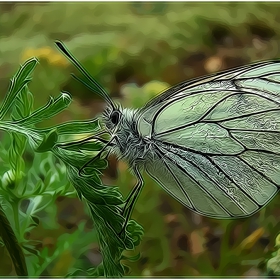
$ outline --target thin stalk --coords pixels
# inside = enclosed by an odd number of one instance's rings
[[[18,276],[28,276],[27,266],[25,261],[24,254],[20,245],[19,244],[15,234],[12,228],[8,219],[7,218],[1,205],[0,206],[0,235],[10,255],[15,268],[15,270]],[[18,222],[15,224],[19,226],[19,223]],[[18,215],[17,218],[18,220]]]
[[[14,219],[15,229],[18,234],[19,237],[21,233],[20,231],[19,216],[19,211],[18,213],[19,209],[18,204],[17,202],[13,202],[12,205],[13,212],[14,216]]]

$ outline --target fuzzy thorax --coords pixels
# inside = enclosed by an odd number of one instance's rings
[[[140,135],[137,129],[137,110],[124,108],[126,109],[119,108],[118,110],[120,113],[120,118],[118,124],[114,125],[110,120],[110,116],[112,112],[105,111],[104,118],[105,124],[108,130],[112,133],[112,137],[114,137],[112,151],[119,159],[123,159],[128,162],[129,166],[137,165],[141,163],[146,160],[150,149],[150,143]]]

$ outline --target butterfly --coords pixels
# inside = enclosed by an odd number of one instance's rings
[[[168,193],[186,207],[198,214],[209,217],[221,219],[231,219],[249,217],[267,205],[278,192],[280,184],[280,60],[259,62],[183,82],[169,89],[152,99],[143,107],[139,109],[123,108],[112,100],[109,95],[90,75],[67,49],[62,42],[57,41],[56,45],[79,70],[84,78],[74,77],[90,89],[103,97],[107,104],[103,117],[106,132],[110,134],[110,139],[99,153],[107,150],[127,162],[137,179],[137,183],[126,200],[124,212],[129,216],[144,184],[142,174],[143,170],[152,178]]]

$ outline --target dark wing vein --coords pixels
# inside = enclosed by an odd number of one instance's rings
[[[230,217],[235,217],[230,213],[229,213],[227,209],[222,205],[220,201],[219,201],[206,189],[190,174],[181,166],[176,163],[173,159],[168,156],[168,152],[164,154],[157,146],[156,148],[159,153],[160,153],[162,158],[166,158],[167,159],[178,168],[196,184],[203,190],[206,195],[207,195],[221,207]],[[187,195],[183,187],[180,182],[173,173],[172,171],[164,161],[166,167],[172,175],[180,187],[183,192]],[[187,196],[192,204],[194,209],[199,213],[200,212],[193,204],[191,199]],[[185,159],[184,160],[195,166],[193,163]],[[241,209],[245,212],[247,211],[241,207]],[[208,176],[207,177],[211,180],[209,181],[213,182]],[[223,193],[226,194],[227,197],[229,197],[225,192]],[[240,208],[238,204],[237,206]],[[177,156],[179,155],[177,154],[176,154]]]
[[[195,206],[187,193],[182,186],[180,182],[177,178],[173,173],[173,172],[170,168],[166,162],[165,158],[170,159],[166,157],[160,150],[156,148],[156,153],[159,157],[160,158],[162,159],[165,166],[168,170],[170,173],[172,177],[176,182],[180,188],[180,189],[182,192],[186,197],[189,201],[193,210],[197,211],[196,207]]]
[[[210,180],[213,184],[218,186],[220,190],[224,193],[224,195],[236,202],[236,204],[242,211],[246,212],[246,211],[242,206],[238,204],[238,201],[234,198],[229,196],[221,187],[218,182],[214,181],[214,179],[209,176],[202,168],[195,163],[187,159],[180,155],[181,154],[176,153],[176,157],[177,156],[183,160],[188,162],[188,163],[192,165],[196,168]],[[216,164],[209,156],[205,156],[204,158],[205,158],[227,179],[228,179],[230,183],[238,188],[243,194],[243,195],[249,199],[250,199],[247,194],[243,191],[243,189],[239,186]],[[256,201],[252,198],[255,203],[259,206],[258,202]],[[185,170],[184,172],[190,176],[188,172]],[[230,214],[232,217],[234,216]]]
[[[257,93],[248,92],[243,90],[237,92],[235,91],[239,89],[234,90],[230,90],[229,89],[225,90],[221,90],[221,91],[226,92],[235,92],[232,94],[230,94],[222,98],[211,107],[197,120],[193,122],[187,123],[186,125],[182,125],[175,128],[170,129],[160,133],[156,133],[157,136],[160,136],[178,130],[194,125],[198,123],[204,122],[211,123],[218,123],[218,122],[231,120],[238,119],[253,115],[257,115],[263,113],[280,110],[280,108],[276,110],[276,108],[268,110],[264,110],[248,114],[246,114],[226,119],[218,120],[220,121],[214,120],[202,120],[204,119],[220,104],[227,99],[232,96],[243,94],[257,96],[265,99],[276,104],[278,106],[280,105],[279,103],[272,99],[265,96],[263,96]],[[183,96],[183,97],[172,100],[168,103],[163,106],[155,115],[152,121],[152,134],[154,133],[154,129],[156,121],[161,112],[169,105],[175,101],[185,98],[185,96]]]
[[[272,180],[268,177],[262,172],[257,169],[242,158],[243,157],[237,156],[239,159],[240,160],[250,168],[254,170],[256,172],[261,176],[265,178],[265,179],[271,183],[279,189],[279,186]]]
[[[207,120],[207,119],[200,122],[209,123],[215,123],[227,121],[236,120],[246,117],[252,116],[264,113],[269,112],[279,111],[280,113],[280,107],[279,109],[275,109],[276,108],[272,109],[266,110],[255,112],[250,113],[239,116],[232,117],[226,118],[223,119],[219,121]]]

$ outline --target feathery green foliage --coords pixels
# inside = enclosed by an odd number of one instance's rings
[[[39,258],[37,259],[38,263],[26,264],[24,259],[23,248],[33,255],[39,254],[28,242],[24,236],[25,232],[39,223],[36,213],[41,209],[46,207],[46,203],[38,207],[42,201],[46,202],[46,196],[50,195],[52,199],[48,199],[48,204],[53,203],[55,198],[60,194],[69,192],[66,186],[56,190],[46,190],[46,185],[50,184],[50,180],[57,180],[63,175],[57,176],[53,173],[51,178],[46,177],[44,181],[37,180],[37,188],[29,189],[29,179],[24,172],[25,168],[25,163],[23,159],[23,154],[26,148],[31,148],[34,152],[41,153],[50,152],[65,165],[69,180],[76,190],[77,194],[87,205],[94,222],[94,229],[97,233],[103,258],[101,266],[86,271],[86,275],[91,276],[122,277],[125,272],[125,267],[121,262],[126,258],[122,255],[124,250],[133,250],[135,246],[139,245],[143,232],[142,227],[134,221],[130,220],[126,230],[119,234],[122,230],[125,218],[121,213],[124,202],[122,196],[117,187],[104,186],[100,178],[101,170],[108,166],[105,159],[97,159],[87,170],[91,176],[79,176],[79,169],[93,157],[94,152],[103,146],[97,142],[89,142],[84,144],[62,142],[68,135],[85,134],[91,134],[101,129],[98,120],[74,121],[47,128],[37,128],[35,125],[56,115],[69,106],[72,100],[70,95],[64,92],[55,98],[51,98],[47,104],[32,112],[33,97],[27,86],[31,79],[31,75],[38,61],[34,58],[24,63],[12,79],[8,92],[0,108],[0,129],[9,132],[11,143],[8,153],[9,163],[9,170],[3,175],[0,188],[1,200],[4,210],[0,211],[1,221],[0,234],[4,243],[9,251],[18,275],[23,276],[27,275],[27,267],[32,267],[38,277],[43,271],[39,267]],[[27,196],[29,200],[29,204],[24,216],[19,210],[19,205]],[[78,269],[68,274],[68,277],[77,275]],[[8,214],[6,219],[5,211],[9,208],[13,209]],[[41,258],[46,254],[41,251]],[[63,170],[62,165],[58,166]]]

